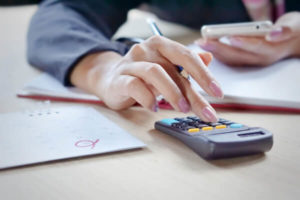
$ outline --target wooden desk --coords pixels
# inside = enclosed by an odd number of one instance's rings
[[[140,108],[134,108],[119,112],[115,112],[100,106],[93,106],[100,112],[117,123],[126,130],[147,144],[145,149],[64,161],[0,171],[0,199],[7,200],[13,199],[44,200],[49,199],[62,200],[73,199],[129,199],[201,199],[205,200],[218,199],[300,199],[300,193],[300,135],[300,116],[295,114],[247,111],[218,110],[219,116],[254,126],[261,126],[273,132],[275,141],[273,149],[265,155],[257,155],[226,160],[208,161],[203,160],[183,144],[171,137],[154,130],[152,125],[156,120],[166,117],[182,116],[185,114],[162,110],[155,114]],[[25,60],[25,32],[30,17],[34,11],[35,7],[21,7],[19,8],[0,8],[0,92],[0,112],[22,111],[28,108],[34,108],[38,101],[17,98],[15,94],[24,84],[36,76],[40,72],[28,66]],[[68,103],[52,103],[52,106],[68,106],[73,105]]]

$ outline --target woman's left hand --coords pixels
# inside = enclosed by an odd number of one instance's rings
[[[236,36],[228,38],[230,43],[229,45],[219,42],[219,40],[214,40],[212,39],[208,40],[200,39],[194,42],[205,50],[210,51],[220,61],[229,65],[233,65],[237,66],[244,65],[249,65],[266,66],[288,57],[300,56],[300,12],[291,12],[280,17],[276,22],[272,31],[265,37],[248,37]]]

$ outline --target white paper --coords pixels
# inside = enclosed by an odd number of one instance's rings
[[[221,100],[206,95],[197,83],[191,78],[192,85],[203,94],[210,103],[224,104],[229,103],[279,107],[290,108],[300,108],[300,59],[296,58],[281,61],[266,67],[236,67],[228,66],[214,59],[210,65],[209,69],[217,80],[221,85],[225,95],[225,98]],[[85,100],[100,100],[96,96],[85,93],[78,89],[65,87],[55,79],[46,73],[44,73],[38,77],[24,87],[18,94],[26,96],[34,95],[38,96],[61,97],[72,99]],[[189,45],[188,47],[194,51],[199,52],[204,51],[196,45]]]
[[[42,73],[42,74],[25,85],[25,86],[22,90],[18,92],[18,94],[28,96],[33,95],[42,96],[57,97],[61,97],[70,99],[87,100],[100,101],[100,99],[94,95],[86,93],[78,88],[72,87],[66,87],[62,85],[59,81],[48,74],[46,73]]]
[[[48,109],[31,112],[0,114],[0,169],[37,163],[68,158],[99,154],[110,152],[132,149],[144,147],[144,143],[129,134],[95,110],[91,108],[77,106],[55,109]]]
[[[221,100],[213,98],[209,98],[210,102],[223,103],[237,103],[255,105],[278,106],[292,108],[300,108],[300,59],[296,58],[281,61],[269,66],[263,67],[256,67],[248,66],[236,67],[228,66],[215,59],[212,62],[209,67],[210,71],[216,79],[221,85],[225,95],[225,99]],[[197,52],[201,52],[204,51],[195,45],[190,45],[189,48]],[[194,87],[198,90],[204,93],[198,84],[196,84],[194,80],[191,80]]]

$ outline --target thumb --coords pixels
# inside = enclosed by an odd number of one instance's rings
[[[290,39],[297,31],[298,33],[298,27],[300,27],[299,19],[300,17],[300,13],[298,12],[291,12],[281,16],[276,22],[274,25],[274,26],[270,33],[266,36],[266,40],[272,42],[279,42]]]
[[[292,31],[290,27],[286,26],[277,26],[275,25],[271,32],[266,35],[265,39],[270,42],[279,42],[290,39],[292,36]]]

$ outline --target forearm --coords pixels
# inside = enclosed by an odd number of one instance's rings
[[[87,55],[75,66],[70,76],[71,83],[75,86],[95,94],[97,90],[104,91],[101,89],[103,86],[104,77],[107,76],[116,64],[121,60],[122,56],[116,52],[110,51],[106,51]],[[104,94],[101,91],[100,94]]]
[[[100,23],[105,8],[99,7],[98,9],[99,13],[92,9],[90,3],[94,1],[64,1],[46,0],[41,3],[37,12],[32,19],[31,22],[28,33],[27,46],[27,58],[29,63],[33,66],[49,73],[66,85],[70,85],[70,73],[72,73],[73,68],[82,58],[95,52],[114,51],[123,54],[125,53],[127,48],[124,44],[111,41],[110,39],[111,35],[108,33],[110,29],[110,22],[104,23]]]

